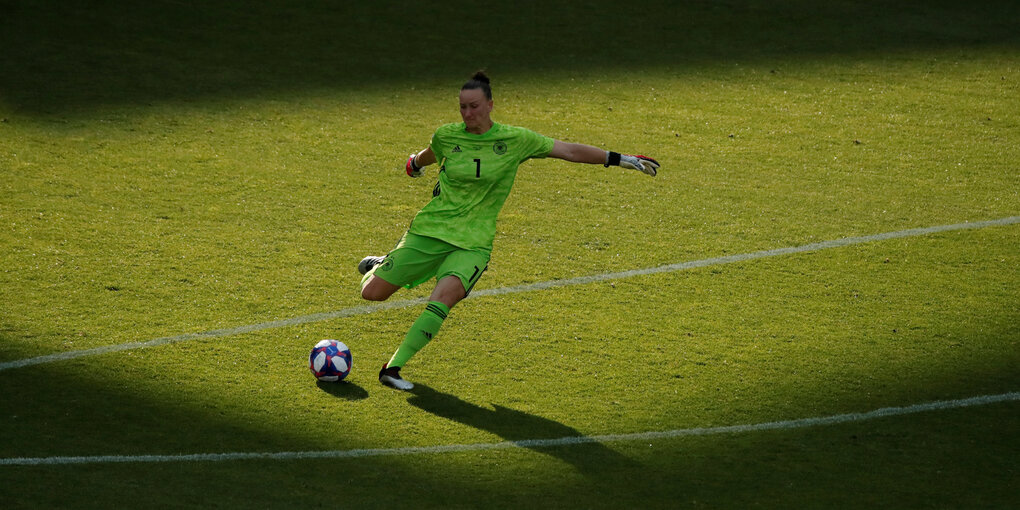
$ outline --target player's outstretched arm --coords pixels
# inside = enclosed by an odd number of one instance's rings
[[[424,167],[436,163],[436,158],[430,146],[415,154],[411,154],[408,159],[405,166],[405,170],[408,176],[413,177],[419,177],[422,175]]]
[[[607,166],[619,166],[640,171],[651,176],[655,176],[660,165],[655,159],[639,155],[628,155],[604,150],[588,145],[564,142],[556,140],[549,156],[556,158],[578,163],[601,164]]]

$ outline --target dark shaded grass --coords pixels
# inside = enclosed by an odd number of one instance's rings
[[[0,497],[8,508],[106,508],[143,504],[160,508],[235,508],[242,505],[263,508],[380,508],[407,505],[417,508],[509,508],[522,506],[588,508],[777,508],[834,506],[841,508],[999,508],[1015,494],[1020,480],[1015,468],[1018,416],[1016,402],[973,408],[935,412],[827,427],[611,444],[398,457],[288,461],[237,461],[202,463],[120,464],[4,468],[0,475]],[[192,433],[201,436],[211,422],[198,421]],[[583,461],[584,471],[571,464]],[[975,447],[986,453],[974,456]]]
[[[322,89],[359,89],[453,81],[483,66],[502,76],[517,74],[627,73],[655,67],[681,70],[710,63],[757,60],[785,56],[849,56],[956,48],[1020,45],[1020,5],[1010,1],[958,2],[810,1],[727,1],[547,2],[532,0],[520,2],[305,2],[263,1],[243,4],[219,0],[205,2],[25,1],[0,4],[0,97],[13,110],[28,114],[65,113],[106,105],[244,97]]]

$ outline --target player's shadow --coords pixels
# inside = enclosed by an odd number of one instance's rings
[[[455,396],[437,391],[417,382],[408,401],[412,405],[432,414],[497,435],[522,447],[554,457],[571,464],[581,473],[587,476],[594,476],[604,471],[617,469],[622,465],[634,465],[635,461],[597,442],[590,441],[576,429],[553,420],[494,404],[491,409],[467,402]],[[553,444],[543,443],[543,440],[560,440]]]
[[[336,397],[353,401],[366,399],[369,395],[367,391],[362,387],[352,382],[346,381],[333,382],[317,381],[317,386],[322,390]]]

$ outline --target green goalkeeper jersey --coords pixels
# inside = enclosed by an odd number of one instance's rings
[[[409,232],[442,240],[464,249],[491,249],[495,235],[497,218],[511,190],[519,165],[530,158],[546,158],[553,149],[554,140],[524,128],[495,123],[489,131],[480,135],[467,132],[464,123],[442,125],[433,135],[430,146],[440,166],[438,182],[433,190],[433,198],[413,219]]]

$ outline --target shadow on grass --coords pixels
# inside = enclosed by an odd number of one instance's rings
[[[319,389],[336,397],[352,401],[362,400],[368,398],[368,392],[361,386],[349,381],[330,382],[322,381],[315,381]]]
[[[256,506],[260,508],[320,507],[335,494],[346,507],[370,507],[460,508],[530,506],[562,508],[751,508],[847,508],[1011,507],[1015,492],[1018,411],[1016,402],[829,426],[655,441],[653,446],[624,441],[611,448],[595,444],[532,449],[575,467],[581,477],[561,479],[564,470],[544,462],[521,462],[503,457],[454,458],[432,455],[289,461],[271,460],[153,463],[98,463],[87,466],[0,466],[0,501],[15,503],[4,508],[65,508],[117,508],[133,505],[191,508]],[[122,455],[307,451],[334,447],[320,438],[336,434],[348,449],[385,447],[388,434],[406,433],[406,423],[364,424],[358,414],[325,416],[283,408],[261,415],[248,413],[248,405],[212,391],[207,399],[199,387],[181,393],[178,382],[189,374],[143,370],[148,358],[137,353],[99,363],[67,362],[0,371],[0,458],[81,455]],[[885,387],[872,380],[869,391],[884,391],[879,402],[864,394],[858,403],[836,403],[818,393],[781,417],[761,408],[759,420],[814,416],[1017,390],[1016,351],[1003,350],[974,356],[969,363],[944,362],[902,378],[897,386]],[[433,415],[495,434],[509,441],[581,436],[578,430],[558,422],[502,406],[482,407],[419,384],[409,403]],[[965,325],[949,334],[964,346],[985,338],[1017,339],[1013,322],[979,332]],[[366,390],[352,383],[319,387],[341,398],[357,398]],[[289,420],[321,419],[320,433],[311,436],[290,430]],[[15,341],[20,333],[8,326],[0,327],[0,346]],[[786,388],[766,388],[800,399],[811,392]]]
[[[551,447],[530,445],[532,440],[571,438],[581,438],[585,436],[578,430],[553,420],[494,404],[491,409],[467,402],[455,396],[437,391],[425,385],[416,384],[408,401],[412,405],[434,415],[494,434],[537,452],[552,456],[572,465],[582,474],[593,475],[608,470],[637,467],[638,463],[599,443],[582,443]]]
[[[65,114],[98,106],[216,98],[232,98],[308,90],[378,90],[380,86],[410,87],[437,82],[453,87],[474,69],[486,66],[495,76],[598,73],[617,74],[654,68],[683,72],[696,65],[776,60],[783,57],[854,56],[918,50],[1020,45],[1020,3],[1004,0],[973,3],[938,0],[927,2],[888,2],[876,0],[837,2],[734,0],[675,2],[663,0],[620,2],[609,0],[553,3],[537,0],[482,4],[460,0],[445,2],[353,2],[336,0],[310,3],[269,0],[245,4],[220,0],[201,2],[103,0],[91,2],[24,1],[0,3],[0,101],[22,114]]]

